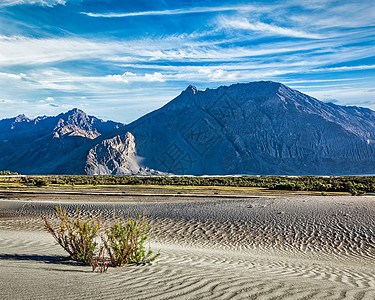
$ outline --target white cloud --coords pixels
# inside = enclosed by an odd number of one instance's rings
[[[54,101],[55,99],[52,97],[47,97],[45,100],[45,101],[50,102]]]
[[[233,19],[221,18],[219,22],[220,27],[225,28],[235,29],[242,30],[247,30],[265,32],[283,36],[296,37],[300,38],[317,39],[322,39],[325,38],[318,34],[308,33],[303,31],[287,28],[277,26],[268,24],[261,22],[250,23],[246,18]]]
[[[195,64],[211,62],[218,62],[215,69],[222,69],[220,64],[232,62],[238,66],[247,68],[250,63],[255,67],[262,68],[274,62],[276,55],[279,62],[279,68],[304,65],[319,68],[328,64],[343,62],[366,57],[373,55],[373,47],[352,47],[348,49],[344,47],[336,48],[342,44],[341,40],[326,39],[328,40],[300,41],[296,47],[294,41],[287,41],[265,44],[260,47],[256,45],[241,46],[234,43],[229,47],[223,47],[219,45],[212,45],[170,36],[157,39],[144,39],[128,41],[109,41],[68,38],[44,39],[36,39],[17,36],[9,37],[0,36],[0,66],[11,66],[40,65],[62,61],[83,60],[94,59],[103,63],[126,63],[136,69],[138,64],[143,62],[148,64],[155,61],[155,72],[160,72],[167,61],[171,68],[177,66],[173,63],[183,61],[185,64],[191,62]],[[125,76],[119,74],[112,78],[122,82],[128,80],[129,74]],[[325,52],[323,56],[319,54]]]
[[[290,14],[286,16],[290,19],[294,21],[300,26],[314,26],[325,30],[329,29],[352,28],[356,28],[373,26],[375,23],[374,13],[375,15],[375,7],[371,1],[339,1],[332,3],[334,1],[322,1],[320,8],[318,2],[316,8],[312,7],[308,4],[312,1],[304,1],[296,0],[294,4],[308,10],[297,14]],[[287,13],[284,10],[284,15]],[[294,3],[289,3],[290,5]],[[370,27],[369,29],[373,31]]]
[[[134,73],[130,72],[126,72],[121,75],[116,74],[112,75],[108,75],[104,78],[112,81],[123,82],[127,83],[132,82],[164,82],[165,80],[164,75],[159,72],[154,72],[153,74],[147,73],[142,76],[140,76]],[[102,79],[101,77],[97,77],[95,78],[91,77],[94,81],[95,79],[100,81]]]
[[[21,79],[26,77],[27,76],[23,73],[16,74],[10,73],[8,73],[0,72],[0,76],[5,77],[12,79]]]
[[[208,7],[194,7],[179,9],[168,10],[154,11],[146,11],[126,13],[97,13],[83,12],[81,13],[91,17],[117,18],[120,17],[150,16],[161,15],[175,15],[197,13],[215,12],[234,11],[247,11],[256,10],[255,6],[247,5],[238,5],[236,6],[230,6]]]
[[[165,80],[163,75],[159,72],[155,72],[152,74],[147,73],[145,74],[145,78],[147,81],[154,82],[164,82]]]
[[[204,74],[211,80],[214,81],[233,81],[237,79],[238,77],[238,73],[236,72],[229,72],[225,70],[219,69],[214,70],[210,68],[200,68],[198,71],[199,73]]]
[[[337,72],[346,71],[365,70],[371,70],[375,69],[375,65],[361,65],[359,66],[345,66],[339,67],[325,68],[321,68],[312,70],[312,72]]]
[[[0,7],[8,6],[23,5],[37,5],[51,7],[58,5],[65,5],[67,1],[68,0],[2,0],[0,4]]]
[[[129,82],[129,78],[134,77],[132,78],[136,77],[136,74],[131,72],[126,72],[121,75],[116,75],[118,74],[112,75],[107,75],[107,78],[114,81],[124,82],[128,83]]]
[[[238,5],[229,6],[207,7],[189,7],[180,9],[118,13],[108,12],[110,13],[101,13],[83,12],[81,13],[91,17],[112,18],[146,16],[163,16],[196,13],[223,12],[235,12],[241,15],[245,15],[251,12],[253,16],[265,15],[267,19],[271,18],[286,21],[295,21],[304,28],[313,26],[317,26],[321,28],[328,27],[347,27],[368,26],[375,23],[374,15],[375,11],[375,7],[371,1],[344,1],[318,0],[300,1],[302,0],[289,0],[287,1],[278,1],[278,3],[266,4]],[[314,36],[314,35],[303,31],[299,33]],[[291,34],[282,30],[283,35]],[[296,8],[300,9],[296,14]]]
[[[86,57],[89,58],[93,55],[96,57],[101,54],[105,54],[112,53],[113,50],[109,50],[108,44],[102,45],[98,43],[87,41],[89,40],[73,39],[39,39],[16,36],[10,37],[3,37],[0,38],[0,65],[27,64],[41,64],[51,62],[77,59]]]

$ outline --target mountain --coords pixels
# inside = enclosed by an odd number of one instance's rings
[[[111,121],[104,121],[89,115],[78,109],[74,109],[54,117],[48,117],[44,116],[31,119],[24,115],[20,115],[14,118],[0,120],[0,170],[10,170],[25,174],[43,174],[51,172],[56,164],[59,164],[61,158],[67,155],[76,148],[87,144],[91,141],[103,134],[107,134],[125,125]],[[73,169],[72,173],[77,173]]]
[[[374,173],[375,165],[375,112],[365,108],[340,106],[323,102],[276,82],[254,82],[198,91],[194,86],[190,86],[177,97],[159,109],[116,131],[116,135],[122,136],[129,132],[134,136],[137,156],[143,158],[143,165],[155,169],[176,174],[287,174],[291,175],[312,174],[363,174]]]
[[[78,109],[55,117],[40,117],[32,120],[23,115],[0,121],[0,168],[27,174],[162,174],[167,173],[200,175],[204,174],[317,175],[374,174],[375,164],[375,112],[369,109],[351,106],[341,106],[323,102],[276,82],[263,81],[227,86],[200,91],[191,85],[177,97],[162,107],[125,126],[112,122],[105,122],[88,116]]]

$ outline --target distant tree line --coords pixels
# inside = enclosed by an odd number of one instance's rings
[[[375,177],[365,176],[320,177],[310,176],[289,177],[285,176],[264,176],[258,177],[254,176],[226,177],[204,177],[182,176],[164,177],[142,176],[114,176],[110,175],[106,176],[76,175],[66,175],[62,176],[29,176],[12,178],[12,182],[16,182],[27,185],[43,186],[52,185],[109,185],[139,185],[202,186],[222,186],[245,187],[260,187],[272,190],[303,191],[338,192],[347,192],[353,195],[359,195],[367,193],[375,193]]]
[[[18,173],[17,172],[5,171],[0,171],[0,175],[18,175]]]

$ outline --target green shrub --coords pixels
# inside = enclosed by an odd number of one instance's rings
[[[76,211],[76,218],[70,218],[65,210],[60,207],[55,207],[54,209],[57,217],[60,223],[58,226],[54,226],[48,221],[46,217],[43,217],[45,227],[48,231],[63,248],[64,250],[68,252],[72,259],[76,260],[88,265],[90,264],[93,257],[98,246],[97,239],[101,223],[100,219],[92,215],[90,217],[82,218],[78,209]]]
[[[78,208],[74,217],[70,217],[65,209],[55,206],[54,210],[59,225],[54,226],[46,217],[42,217],[46,229],[55,239],[69,254],[72,259],[92,266],[93,271],[105,272],[109,266],[121,266],[132,263],[145,263],[154,261],[160,254],[159,251],[155,256],[150,249],[146,250],[144,244],[148,238],[152,230],[147,224],[145,216],[139,216],[137,220],[130,218],[126,219],[114,217],[113,226],[105,228],[102,227],[102,223],[100,218],[93,215],[86,217],[82,217]]]
[[[112,266],[122,266],[131,263],[142,263],[154,261],[160,254],[159,252],[153,256],[153,251],[145,249],[144,244],[152,230],[147,224],[145,215],[144,217],[139,216],[138,219],[133,219],[129,218],[126,220],[122,218],[114,219],[114,224],[110,228],[105,230],[105,234],[103,238],[104,246],[108,254]]]

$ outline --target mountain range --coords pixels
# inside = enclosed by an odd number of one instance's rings
[[[190,85],[177,97],[162,107],[127,125],[110,121],[102,121],[78,109],[74,109],[54,117],[39,117],[31,120],[22,114],[14,118],[0,120],[0,170],[8,170],[26,174],[130,174],[157,175],[166,174],[219,175],[244,174],[255,175],[326,175],[373,174],[375,163],[375,112],[369,109],[353,106],[341,106],[321,101],[276,82],[262,81],[243,84],[238,84],[200,91]]]

